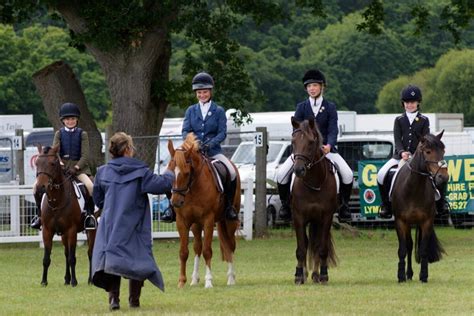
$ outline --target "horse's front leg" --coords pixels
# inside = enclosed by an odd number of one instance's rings
[[[47,228],[43,223],[43,227],[42,234],[44,247],[43,266],[43,271],[41,285],[43,286],[47,286],[48,284],[47,277],[48,279],[48,270],[51,262],[51,258],[52,244],[53,235]]]
[[[331,242],[331,234],[330,230],[332,225],[332,215],[331,218],[327,221],[318,227],[318,230],[321,231],[320,238],[321,243],[320,245],[319,256],[321,260],[320,267],[320,277],[319,279],[322,284],[326,284],[329,280],[328,271],[328,264],[329,246]]]
[[[408,233],[410,229],[409,226],[404,223],[400,220],[396,219],[396,229],[399,243],[398,254],[399,260],[397,277],[398,275],[398,282],[405,282],[406,280],[405,263],[405,258],[407,253],[406,236],[408,230]]]
[[[65,263],[65,269],[64,284],[66,285],[70,285],[71,283],[71,277],[70,268],[71,270],[69,259],[69,251],[70,251],[67,239],[65,234],[63,234],[61,238],[64,249]]]
[[[191,286],[196,285],[198,284],[200,280],[199,273],[199,267],[200,259],[202,252],[202,226],[196,223],[191,226],[191,229],[194,236],[193,247],[195,255],[194,259],[194,263],[191,283],[190,284]]]
[[[205,288],[213,288],[212,280],[213,278],[211,270],[212,248],[212,241],[214,229],[214,216],[209,215],[207,219],[205,220],[204,225],[204,233],[203,252],[203,256],[205,260],[206,267],[205,282]]]
[[[413,276],[412,260],[413,244],[413,240],[410,231],[407,231],[406,239],[407,251],[407,263],[406,276],[407,280],[412,280]]]
[[[92,284],[92,257],[95,240],[96,232],[96,230],[88,230],[86,231],[88,246],[88,258],[89,264],[88,283],[89,285]]]
[[[178,288],[183,288],[187,280],[186,275],[186,263],[188,258],[189,252],[188,248],[189,234],[189,227],[185,225],[185,224],[179,214],[177,214],[176,223],[178,231],[180,238],[180,249],[179,253],[180,261],[180,273],[178,283]]]
[[[427,227],[430,225],[424,224],[419,228],[418,237],[422,239],[419,245],[420,269],[419,280],[424,283],[428,282],[428,253],[429,249],[428,249],[432,231],[432,227]]]
[[[76,251],[77,237],[77,233],[75,229],[71,228],[66,235],[67,236],[62,235],[66,240],[65,249],[68,249],[66,257],[66,260],[69,266],[70,270],[70,283],[72,287],[73,287],[77,286],[78,282],[77,281],[75,267],[76,269]],[[66,271],[65,281],[68,273],[68,271]],[[64,243],[64,239],[63,240]]]
[[[305,283],[306,275],[306,255],[307,251],[308,239],[306,233],[306,226],[301,220],[296,218],[295,214],[293,215],[294,221],[294,227],[296,232],[297,242],[296,256],[297,260],[297,265],[295,273],[295,284],[300,285]]]

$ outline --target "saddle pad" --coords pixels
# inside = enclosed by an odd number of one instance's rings
[[[216,159],[211,159],[209,165],[214,178],[217,189],[220,193],[224,192],[223,179],[220,177],[226,177],[226,173],[228,172],[226,166],[220,161]]]
[[[84,208],[85,204],[85,199],[83,195],[82,191],[80,187],[83,187],[85,190],[85,187],[83,183],[81,182],[73,181],[73,185],[75,193],[75,195],[78,200],[79,205],[81,210],[81,212],[85,212]]]

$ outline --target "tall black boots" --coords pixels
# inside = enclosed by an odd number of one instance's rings
[[[227,220],[238,220],[238,215],[234,207],[233,206],[233,202],[235,194],[235,192],[237,184],[237,179],[233,179],[235,180],[230,181],[226,184],[225,193],[225,216]]]
[[[94,212],[95,208],[94,202],[92,196],[88,196],[86,197],[85,198],[85,204],[86,216],[84,222],[84,226],[85,230],[95,230],[97,227],[97,222],[94,216]]]
[[[290,221],[292,217],[290,203],[290,192],[291,182],[286,183],[288,184],[283,184],[277,183],[278,186],[278,190],[281,202],[281,207],[279,211],[279,218],[282,220],[286,221]]]
[[[132,280],[131,278],[129,281],[129,306],[132,308],[136,308],[140,307],[140,301],[139,301],[141,293],[141,289],[144,283],[144,281]]]
[[[440,194],[440,198],[436,203],[436,211],[438,215],[438,216],[445,217],[449,215],[449,205],[446,199],[447,182],[439,185],[438,184],[437,189],[438,189]]]
[[[349,203],[352,190],[352,182],[348,184],[344,184],[341,180],[340,193],[339,191],[340,206],[338,212],[340,221],[341,220],[350,220],[351,218],[351,214],[349,206]]]
[[[171,223],[175,221],[176,220],[176,216],[175,212],[171,203],[171,192],[166,192],[166,195],[168,199],[169,203],[169,205],[165,211],[164,210],[163,216],[160,217],[160,220],[167,223]]]
[[[392,216],[391,204],[389,200],[389,191],[388,193],[389,188],[385,185],[382,185],[378,183],[377,182],[382,202],[380,206],[379,213],[379,217],[386,219],[390,219]]]
[[[36,188],[34,195],[37,211],[37,213],[32,220],[30,226],[35,229],[38,229],[38,231],[41,227],[41,202],[43,194],[44,194],[43,190]]]

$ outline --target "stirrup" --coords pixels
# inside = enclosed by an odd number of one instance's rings
[[[228,206],[225,211],[225,218],[228,220],[238,220],[238,213],[237,215],[233,206]]]
[[[160,217],[160,221],[167,223],[171,223],[175,221],[176,220],[176,216],[174,210],[170,207],[164,211],[164,212],[163,216]]]
[[[95,230],[97,227],[97,222],[94,216],[90,215],[87,215],[84,221],[84,226],[85,230]]]
[[[32,220],[30,224],[30,227],[34,229],[40,230],[41,228],[41,217],[40,217],[36,215]]]
[[[384,219],[388,219],[392,218],[392,212],[385,207],[384,206],[380,206],[379,209],[379,217]]]

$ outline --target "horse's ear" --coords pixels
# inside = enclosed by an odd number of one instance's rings
[[[42,154],[42,150],[43,148],[41,144],[37,144],[36,146],[38,150],[38,153],[41,154]]]
[[[174,158],[175,152],[175,151],[173,143],[170,138],[169,140],[168,138],[168,150],[172,158],[173,156]]]
[[[294,129],[298,129],[299,127],[299,123],[293,115],[291,118],[291,123]]]
[[[444,128],[440,133],[436,135],[436,137],[438,140],[442,140],[441,139],[444,133]]]

